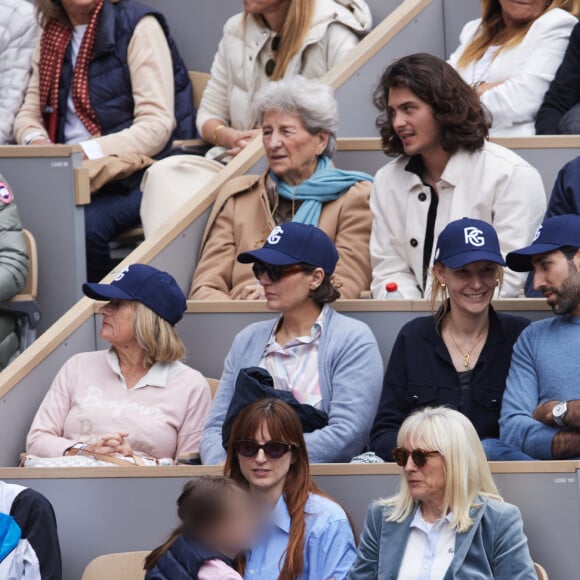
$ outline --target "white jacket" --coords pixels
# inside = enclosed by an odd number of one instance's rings
[[[275,34],[258,19],[251,16],[244,18],[244,12],[230,18],[224,26],[223,35],[211,69],[211,78],[205,91],[197,115],[197,125],[199,132],[207,120],[217,118],[236,129],[243,130],[255,128],[256,120],[252,105],[253,97],[269,80],[265,72],[266,61],[276,56],[271,53],[271,41]],[[364,0],[314,0],[316,5],[312,24],[303,46],[289,64],[286,76],[300,74],[308,78],[320,78],[345,56],[371,28],[372,20],[370,11]]]
[[[33,5],[25,0],[0,0],[0,144],[7,144],[13,142],[13,125],[15,116],[21,106],[31,71],[31,60],[33,51],[37,43],[40,31],[35,19]]]
[[[492,224],[496,229],[504,255],[529,244],[546,210],[546,197],[540,173],[512,151],[487,141],[480,150],[473,152],[462,150],[452,155],[437,186],[439,201],[435,226],[433,249],[434,254],[437,237],[449,222],[466,217],[480,219]],[[389,282],[396,282],[403,297],[407,299],[422,298],[423,250],[430,196],[429,189],[416,174],[405,170],[410,157],[400,156],[379,170],[376,175],[370,202],[373,218],[370,248],[373,270],[372,291],[375,298],[386,298],[385,285]],[[526,277],[506,269],[501,297],[517,297]]]
[[[572,29],[578,21],[573,15],[561,9],[557,8],[548,11],[535,21],[520,44],[499,52],[483,78],[475,78],[474,63],[457,70],[468,84],[482,81],[502,84],[482,94],[481,100],[492,114],[493,122],[491,134],[495,136],[523,136],[535,134],[534,121],[548,87],[563,59]],[[449,63],[456,68],[459,59],[478,31],[481,22],[481,18],[468,22],[464,27],[460,36],[460,44],[456,51],[450,56]]]

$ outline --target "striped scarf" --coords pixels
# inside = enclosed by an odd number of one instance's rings
[[[47,25],[43,31],[40,43],[39,88],[40,111],[47,131],[52,142],[56,142],[58,129],[59,91],[59,85],[67,49],[72,39],[73,31],[68,24],[58,21],[53,21]],[[100,134],[100,127],[90,102],[88,73],[90,61],[94,51],[100,14],[105,0],[99,1],[92,14],[81,44],[77,58],[72,80],[72,97],[76,114],[87,129],[94,136]]]

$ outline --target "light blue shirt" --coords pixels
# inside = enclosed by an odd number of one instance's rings
[[[551,400],[564,401],[580,399],[580,318],[567,315],[534,322],[523,331],[515,345],[511,365],[503,398],[500,420],[500,438],[510,445],[537,459],[546,460],[552,459],[552,439],[561,430],[557,427],[546,425],[533,418],[533,412],[537,406]]]
[[[452,517],[451,513],[433,523],[429,523],[424,520],[421,509],[417,508],[410,525],[410,532],[401,566],[399,571],[398,580],[439,580],[443,579],[453,559],[455,548],[456,535],[455,528],[451,528],[450,521]],[[422,558],[417,557],[422,553]]]
[[[340,580],[345,579],[356,557],[356,549],[353,533],[345,512],[339,505],[331,500],[315,494],[310,494],[305,510],[306,525],[304,543],[304,571],[298,580]],[[252,580],[274,580],[278,578],[284,563],[284,557],[288,544],[291,521],[286,503],[282,495],[272,514],[270,522],[259,541],[248,555],[244,579]]]

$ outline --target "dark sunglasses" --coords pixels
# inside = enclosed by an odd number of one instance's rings
[[[283,266],[267,264],[262,262],[255,262],[252,267],[254,275],[258,280],[262,275],[267,275],[271,282],[276,282],[284,277],[305,270],[301,265],[295,265]]]
[[[263,450],[267,457],[271,459],[279,459],[288,452],[292,450],[294,446],[292,444],[275,441],[269,441],[262,445],[253,440],[239,440],[235,442],[233,447],[236,454],[246,458],[253,458],[258,454],[260,450]]]
[[[266,63],[265,68],[265,72],[268,77],[272,76],[276,66],[276,61],[271,57]],[[277,35],[272,39],[271,48],[272,52],[276,52],[279,50],[281,39],[279,35]]]
[[[396,448],[391,452],[396,463],[401,467],[405,467],[407,464],[409,456],[411,456],[415,465],[420,468],[426,465],[429,456],[441,454],[437,451],[428,451],[417,449],[410,451],[404,448]]]

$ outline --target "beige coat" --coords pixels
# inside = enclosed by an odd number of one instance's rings
[[[239,253],[262,247],[275,224],[265,187],[265,176],[243,176],[232,180],[220,193],[210,216],[204,236],[200,258],[194,277],[190,294],[191,299],[210,300],[239,299],[244,286],[256,283],[250,265],[237,263],[236,258]],[[369,204],[371,185],[368,181],[356,184],[338,199],[325,204],[322,210],[319,226],[336,244],[340,257],[335,273],[335,282],[340,285],[341,297],[349,299],[359,298],[361,292],[369,289],[371,274],[369,244],[372,219]]]

